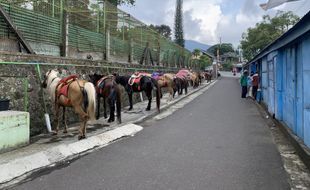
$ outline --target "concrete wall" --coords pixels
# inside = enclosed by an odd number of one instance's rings
[[[24,111],[29,111],[31,120],[31,135],[39,134],[45,131],[44,114],[44,102],[42,92],[47,98],[49,96],[44,92],[42,90],[40,86],[40,81],[37,69],[37,65],[39,65],[42,75],[52,69],[57,69],[61,71],[63,76],[76,73],[80,75],[81,78],[88,80],[88,74],[95,73],[108,73],[131,74],[137,69],[141,69],[150,72],[148,69],[159,70],[164,70],[167,72],[171,72],[175,71],[175,68],[171,69],[166,69],[162,67],[150,67],[133,64],[107,63],[107,62],[85,60],[81,60],[66,58],[62,58],[51,56],[44,56],[8,53],[1,52],[0,57],[0,90],[2,95],[11,99],[10,106],[11,110]],[[51,118],[54,118],[53,111],[53,102],[46,98],[45,103]],[[79,120],[70,108],[68,114],[69,123],[74,123]],[[123,101],[123,106],[128,106],[127,96],[124,92]],[[134,100],[135,102],[139,101],[139,95],[135,93]]]

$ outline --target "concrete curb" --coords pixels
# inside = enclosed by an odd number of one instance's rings
[[[96,148],[101,148],[108,145],[114,141],[121,138],[134,135],[144,128],[136,124],[141,123],[159,114],[157,111],[151,113],[136,120],[126,123],[123,125],[111,130],[97,135],[91,136],[84,140],[75,142],[68,144],[62,144],[54,147],[48,150],[43,151],[24,157],[13,160],[10,163],[0,164],[0,188],[3,188],[11,186],[25,179],[32,174],[53,166],[60,164],[78,157],[88,153],[92,150]],[[200,91],[204,91],[205,88],[212,86],[217,82],[215,81],[210,82],[212,83],[204,84],[200,87],[189,92],[181,97],[170,102],[162,107],[160,111],[164,111],[179,102],[196,93]]]
[[[58,163],[75,158],[81,155],[86,152],[95,148],[103,147],[116,140],[128,136],[132,136],[134,135],[143,129],[142,127],[134,124],[128,124],[123,126],[107,132],[94,136],[90,137],[86,140],[80,141],[65,145],[60,145],[53,148],[49,150],[44,151],[25,157],[14,160],[12,162],[0,165],[0,188],[8,187],[9,185],[13,184],[15,180],[19,181],[25,178],[31,173],[41,170],[41,169],[54,166]]]

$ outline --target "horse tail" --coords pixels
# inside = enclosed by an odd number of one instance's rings
[[[117,118],[120,124],[122,122],[121,117],[121,92],[120,88],[116,85],[116,104]]]
[[[89,82],[87,82],[86,84],[85,82],[84,88],[87,97],[84,97],[84,102],[87,101],[87,103],[85,107],[87,113],[90,119],[91,120],[95,120],[96,101],[96,92],[95,88],[93,84]],[[85,99],[86,98],[88,99]]]

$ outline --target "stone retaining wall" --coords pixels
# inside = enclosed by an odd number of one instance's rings
[[[30,112],[31,124],[31,135],[36,135],[46,131],[44,119],[44,101],[48,111],[52,120],[54,118],[53,109],[53,103],[49,98],[48,94],[40,88],[40,79],[38,73],[38,66],[42,75],[52,69],[58,69],[63,77],[72,74],[79,74],[82,79],[89,80],[88,75],[96,72],[104,74],[111,73],[128,74],[132,73],[136,70],[143,70],[149,72],[153,72],[149,69],[156,70],[163,70],[167,72],[172,72],[177,70],[177,68],[171,68],[155,67],[133,64],[113,63],[109,63],[102,61],[78,60],[77,59],[63,58],[51,56],[45,56],[21,54],[17,54],[5,52],[0,52],[0,97],[3,96],[8,98],[11,100],[10,105],[10,109],[20,111],[26,111]],[[72,109],[68,109],[67,116],[69,123],[76,123],[78,120],[77,115],[73,113]],[[127,106],[128,102],[126,93],[123,93],[122,107]],[[139,95],[135,93],[134,100],[136,102],[140,100]],[[45,102],[43,99],[43,93],[45,98]]]

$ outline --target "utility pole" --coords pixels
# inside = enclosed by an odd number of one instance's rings
[[[220,41],[219,45],[217,49],[217,60],[215,65],[212,66],[215,68],[212,68],[216,71],[214,72],[215,74],[215,78],[219,77],[218,76],[218,65],[220,62],[220,54],[221,42],[221,38],[220,36]]]

